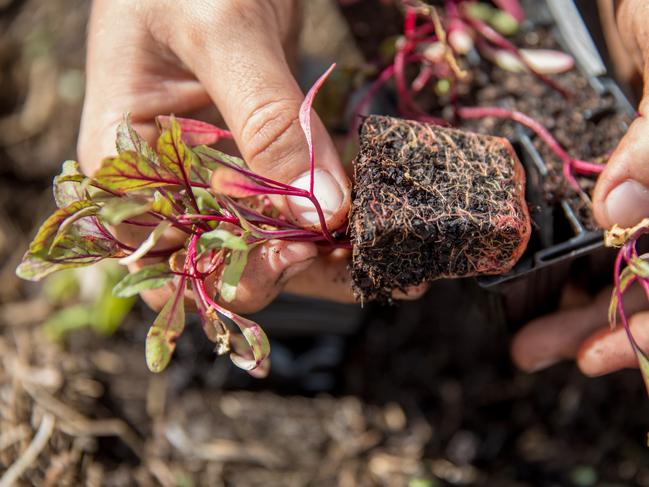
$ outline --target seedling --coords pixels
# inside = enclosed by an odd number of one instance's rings
[[[615,328],[618,323],[622,324],[632,347],[636,355],[641,373],[649,394],[649,356],[639,345],[633,336],[623,305],[623,297],[626,291],[634,284],[639,284],[644,290],[649,300],[649,254],[639,254],[637,248],[639,240],[645,235],[649,234],[649,219],[645,219],[632,228],[623,229],[616,225],[605,234],[605,244],[610,247],[619,248],[614,267],[614,287],[611,298],[608,317],[611,329]]]
[[[123,264],[130,264],[146,257],[160,260],[126,277],[114,287],[114,294],[120,297],[132,296],[146,289],[155,289],[173,283],[174,292],[151,326],[146,341],[146,361],[151,371],[160,372],[167,366],[185,325],[185,290],[191,290],[207,337],[215,343],[218,354],[228,353],[236,365],[256,376],[263,376],[268,370],[269,341],[258,324],[227,309],[227,303],[233,300],[250,251],[272,239],[312,242],[333,248],[350,246],[348,239],[335,237],[326,226],[324,214],[314,192],[314,154],[311,130],[311,108],[315,95],[333,68],[333,64],[308,92],[299,112],[299,120],[308,145],[311,181],[309,190],[299,189],[252,172],[242,160],[209,147],[220,139],[231,137],[231,133],[206,123],[174,117],[158,118],[161,132],[154,150],[141,138],[125,117],[117,132],[117,156],[105,159],[93,178],[83,175],[75,161],[65,161],[61,174],[54,179],[53,190],[58,209],[41,226],[17,270],[18,277],[36,281],[58,270],[90,265],[106,259],[118,259]],[[281,195],[305,198],[313,204],[320,221],[320,231],[303,229],[277,213],[268,200],[268,195]],[[136,249],[119,240],[114,225],[129,225],[148,231],[148,237]],[[184,244],[171,248],[158,248],[156,244],[162,235],[173,227],[186,235]],[[206,277],[218,275],[217,296],[210,295],[206,288]],[[230,324],[234,324],[240,333],[231,334]]]

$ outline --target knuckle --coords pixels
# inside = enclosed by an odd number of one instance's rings
[[[298,115],[299,107],[294,101],[283,99],[263,103],[253,110],[245,120],[241,131],[242,147],[245,159],[249,162],[252,167],[262,171],[272,168],[275,172],[280,171],[304,149]]]

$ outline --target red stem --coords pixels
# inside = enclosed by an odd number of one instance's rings
[[[562,162],[563,166],[563,174],[567,181],[577,192],[581,192],[581,188],[573,176],[572,172],[574,160],[561,146],[548,130],[535,120],[528,116],[520,112],[498,107],[459,107],[456,112],[458,117],[464,119],[480,119],[488,117],[492,117],[512,120],[525,126],[532,130],[537,136],[543,140],[546,144],[559,158]],[[582,164],[582,170],[586,167]]]

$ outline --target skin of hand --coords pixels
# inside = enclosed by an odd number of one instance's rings
[[[267,177],[307,189],[309,162],[307,145],[298,120],[298,112],[304,96],[290,70],[285,47],[295,46],[299,13],[297,0],[201,0],[183,1],[161,0],[95,0],[92,7],[88,38],[86,99],[84,103],[78,147],[80,163],[85,173],[92,175],[103,158],[114,153],[115,130],[124,113],[129,112],[134,126],[150,143],[154,143],[157,135],[154,119],[159,114],[187,115],[215,107],[233,134],[239,152],[253,170]],[[353,301],[347,264],[349,255],[341,250],[322,255],[313,243],[272,241],[253,250],[239,285],[236,300],[227,307],[241,313],[258,310],[272,301],[283,288],[302,294],[349,302]],[[345,222],[350,208],[351,186],[332,141],[320,119],[313,113],[312,118],[316,165],[315,192],[326,215],[328,228],[335,229]],[[279,196],[272,200],[283,214],[307,228],[319,228],[313,207],[300,198]],[[174,289],[170,286],[142,294],[149,306],[159,309]],[[137,227],[122,225],[115,230],[121,240],[134,245],[143,238]],[[158,249],[178,243],[181,234],[171,232],[158,242]],[[416,289],[401,298],[417,298],[425,289]],[[134,270],[152,261],[143,259],[130,267]],[[207,283],[214,294],[213,279]]]
[[[619,73],[631,75],[632,64],[643,77],[643,95],[638,108],[638,116],[633,122],[613,153],[605,169],[599,178],[593,196],[593,210],[598,223],[605,229],[615,224],[628,228],[649,215],[649,2],[642,0],[626,0],[618,1],[604,0],[599,2],[606,36],[612,55],[622,56]],[[584,305],[561,310],[556,313],[532,321],[515,336],[512,346],[512,359],[522,369],[530,372],[543,369],[565,359],[575,359],[582,372],[591,376],[603,375],[623,368],[637,366],[635,355],[621,325],[610,331],[607,322],[607,312],[611,289],[607,289]],[[631,329],[640,347],[649,351],[649,312],[640,312],[646,305],[646,298],[641,289],[631,289],[624,303],[628,315],[635,313],[630,320]]]

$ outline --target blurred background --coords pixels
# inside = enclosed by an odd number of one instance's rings
[[[16,485],[53,486],[365,486],[439,487],[448,485],[523,486],[649,486],[646,441],[645,393],[638,373],[630,370],[604,378],[586,379],[568,362],[531,376],[514,370],[507,349],[512,330],[487,318],[485,295],[473,281],[435,283],[424,300],[392,307],[337,306],[286,296],[257,316],[271,337],[273,372],[268,379],[257,382],[215,355],[197,322],[189,323],[170,367],[160,376],[149,373],[144,362],[144,338],[154,315],[138,300],[115,299],[109,291],[124,271],[112,265],[61,273],[36,286],[19,280],[13,272],[37,226],[52,209],[51,181],[64,160],[74,158],[84,87],[84,42],[89,4],[87,0],[0,0],[0,476],[10,468],[20,473]],[[305,0],[300,74],[306,86],[334,58],[344,67],[362,61],[334,0]]]

